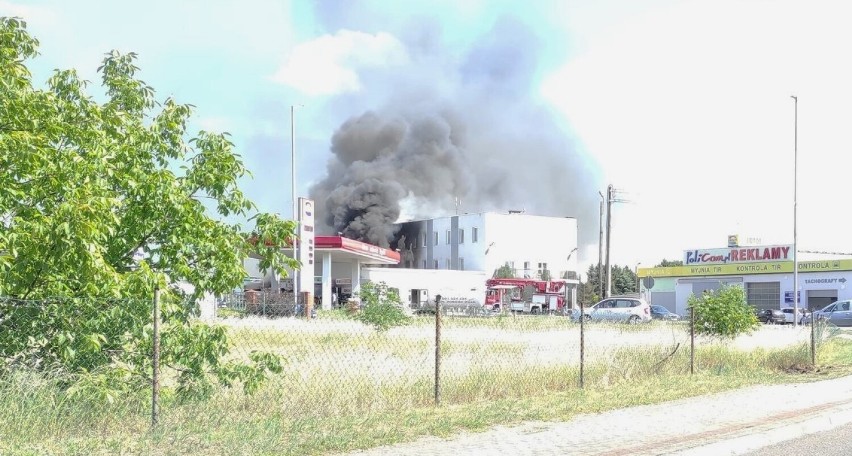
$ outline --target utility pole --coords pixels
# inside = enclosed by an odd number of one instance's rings
[[[297,223],[297,234],[298,232],[298,206],[296,192],[296,160],[295,137],[295,105],[291,105],[291,179],[292,213],[293,221]],[[299,281],[299,268],[293,269],[293,297],[294,309],[298,309]],[[293,259],[298,261],[298,247],[299,241],[296,235],[293,240]]]
[[[798,273],[797,250],[797,102],[798,104],[797,96],[791,96],[794,100],[794,186],[793,209],[793,254],[794,268],[793,275],[794,285],[793,290],[794,312],[794,326],[798,326],[799,322],[799,296]]]
[[[600,204],[599,231],[599,245],[598,268],[599,294],[600,298],[604,296],[604,292],[603,265],[602,259],[603,255],[603,228],[604,206],[604,197],[603,193],[599,191],[599,195],[601,199]]]
[[[607,187],[606,204],[606,256],[605,260],[606,264],[606,290],[605,297],[609,298],[611,295],[612,284],[611,277],[610,248],[611,244],[611,211],[613,188],[612,183]]]
[[[606,254],[605,258],[606,268],[606,291],[605,298],[611,297],[612,291],[611,262],[610,263],[611,237],[611,213],[612,203],[620,203],[629,202],[628,200],[615,197],[618,192],[611,183],[607,188],[606,205]]]

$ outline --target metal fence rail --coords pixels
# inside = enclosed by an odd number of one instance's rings
[[[412,316],[407,324],[381,331],[360,319],[365,310],[358,306],[322,312],[315,318],[296,317],[299,310],[292,302],[292,296],[281,294],[237,293],[217,299],[218,316],[212,321],[198,321],[193,324],[222,329],[228,336],[228,349],[219,362],[249,363],[266,353],[282,361],[280,372],[267,373],[267,379],[251,395],[240,389],[240,381],[230,387],[216,386],[191,406],[177,399],[176,380],[183,372],[160,362],[158,347],[166,353],[174,342],[172,328],[157,319],[175,310],[172,304],[155,311],[155,299],[130,301],[20,300],[0,298],[0,378],[13,378],[13,370],[32,369],[39,375],[50,375],[57,370],[45,368],[46,359],[35,359],[42,348],[57,341],[23,340],[15,336],[23,325],[43,324],[47,334],[57,322],[50,313],[58,303],[81,307],[64,330],[69,330],[95,314],[108,315],[119,306],[143,306],[144,320],[134,322],[141,330],[105,342],[92,356],[111,357],[119,350],[139,349],[139,362],[150,363],[151,391],[147,403],[132,408],[140,419],[147,417],[162,427],[177,420],[209,420],[209,416],[243,420],[275,418],[280,425],[294,426],[318,420],[354,422],[364,416],[401,413],[412,409],[469,404],[566,392],[593,387],[603,388],[636,379],[641,380],[660,375],[685,375],[722,369],[728,358],[715,358],[714,350],[728,349],[781,348],[798,344],[816,351],[833,333],[824,323],[816,325],[812,342],[811,328],[765,327],[755,336],[724,344],[708,339],[692,338],[689,321],[629,324],[575,321],[568,315],[528,315],[496,312],[472,313],[464,301],[440,301],[440,312]],[[65,397],[64,401],[84,401],[92,399],[82,395]]]

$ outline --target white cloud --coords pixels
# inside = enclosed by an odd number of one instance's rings
[[[20,17],[25,21],[35,23],[41,26],[47,26],[54,25],[57,21],[57,16],[55,12],[47,7],[36,5],[25,5],[17,3],[0,0],[0,16],[15,17]]]
[[[287,60],[277,71],[272,78],[276,82],[291,86],[309,95],[331,95],[361,90],[359,71],[363,69],[402,65],[409,60],[404,46],[397,38],[387,33],[370,34],[356,31],[342,30],[333,35],[327,35],[296,45],[292,50]]]
[[[213,116],[209,116],[205,117],[202,117],[197,120],[198,127],[203,130],[210,132],[214,132],[219,133],[227,131],[233,127],[233,122],[229,119],[225,117]]]
[[[793,151],[793,93],[799,96],[798,224],[800,249],[852,249],[841,220],[845,219],[848,173],[852,166],[852,138],[847,133],[852,122],[852,63],[844,58],[852,33],[845,22],[852,5],[829,1],[798,2],[686,1],[622,20],[582,39],[585,51],[548,77],[542,85],[542,94],[564,113],[585,148],[602,162],[607,182],[642,195],[632,204],[614,206],[612,250],[614,261],[620,264],[652,264],[664,258],[679,257],[683,249],[724,246],[727,234],[738,233],[760,236],[766,243],[792,243]]]

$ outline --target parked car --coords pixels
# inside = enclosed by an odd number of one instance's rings
[[[680,319],[680,316],[676,314],[671,312],[666,308],[662,306],[658,305],[651,305],[650,307],[651,315],[652,319],[656,319],[670,321],[676,321]]]
[[[756,312],[757,317],[760,322],[768,324],[782,324],[786,323],[786,318],[785,313],[778,309],[757,309]]]
[[[785,308],[781,311],[785,314],[785,323],[789,324],[793,324],[795,320],[795,308]],[[804,308],[799,308],[798,311],[799,320],[800,322],[805,318],[809,319],[810,313]]]
[[[629,297],[612,297],[603,300],[590,307],[585,308],[582,317],[587,320],[600,321],[616,321],[625,322],[633,324],[650,321],[652,319],[650,306],[644,299]],[[579,320],[580,316],[580,309],[574,309],[572,316],[573,320]]]
[[[838,301],[827,306],[820,310],[814,311],[814,317],[816,320],[825,321],[837,326],[852,326],[852,301],[847,300],[845,301]]]

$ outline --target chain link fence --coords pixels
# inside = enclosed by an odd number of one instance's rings
[[[112,301],[49,300],[27,301],[0,298],[0,348],[3,384],[7,394],[19,387],[11,384],[19,378],[44,378],[66,366],[98,366],[143,374],[149,400],[124,408],[138,428],[148,419],[163,426],[194,421],[200,433],[265,419],[293,432],[292,446],[281,452],[300,453],[299,438],[322,423],[333,422],[349,439],[367,416],[393,416],[408,411],[435,407],[488,403],[599,388],[673,375],[750,368],[772,348],[802,347],[800,358],[786,360],[792,363],[816,361],[811,352],[837,331],[819,322],[813,328],[763,327],[753,335],[725,341],[691,337],[689,319],[633,324],[576,320],[571,314],[534,315],[492,311],[455,302],[410,312],[407,324],[382,331],[357,319],[361,306],[343,306],[305,319],[291,295],[250,292],[226,296],[216,300],[216,318],[206,321],[191,318],[190,325],[197,328],[219,328],[227,337],[227,348],[216,363],[250,363],[261,352],[281,360],[280,371],[270,371],[257,389],[247,394],[238,381],[230,388],[215,386],[202,399],[182,400],[177,387],[182,370],[160,362],[157,350],[174,350],[177,334],[168,316],[184,310],[194,315],[195,306],[187,303],[157,303],[160,311],[155,313],[155,299]],[[92,397],[60,393],[65,405]],[[66,392],[76,388],[71,382],[57,383]],[[75,356],[89,357],[85,364],[68,361]],[[108,400],[102,403],[104,415],[113,409]],[[730,356],[732,349],[755,355]],[[34,377],[19,377],[22,370],[36,373]]]

